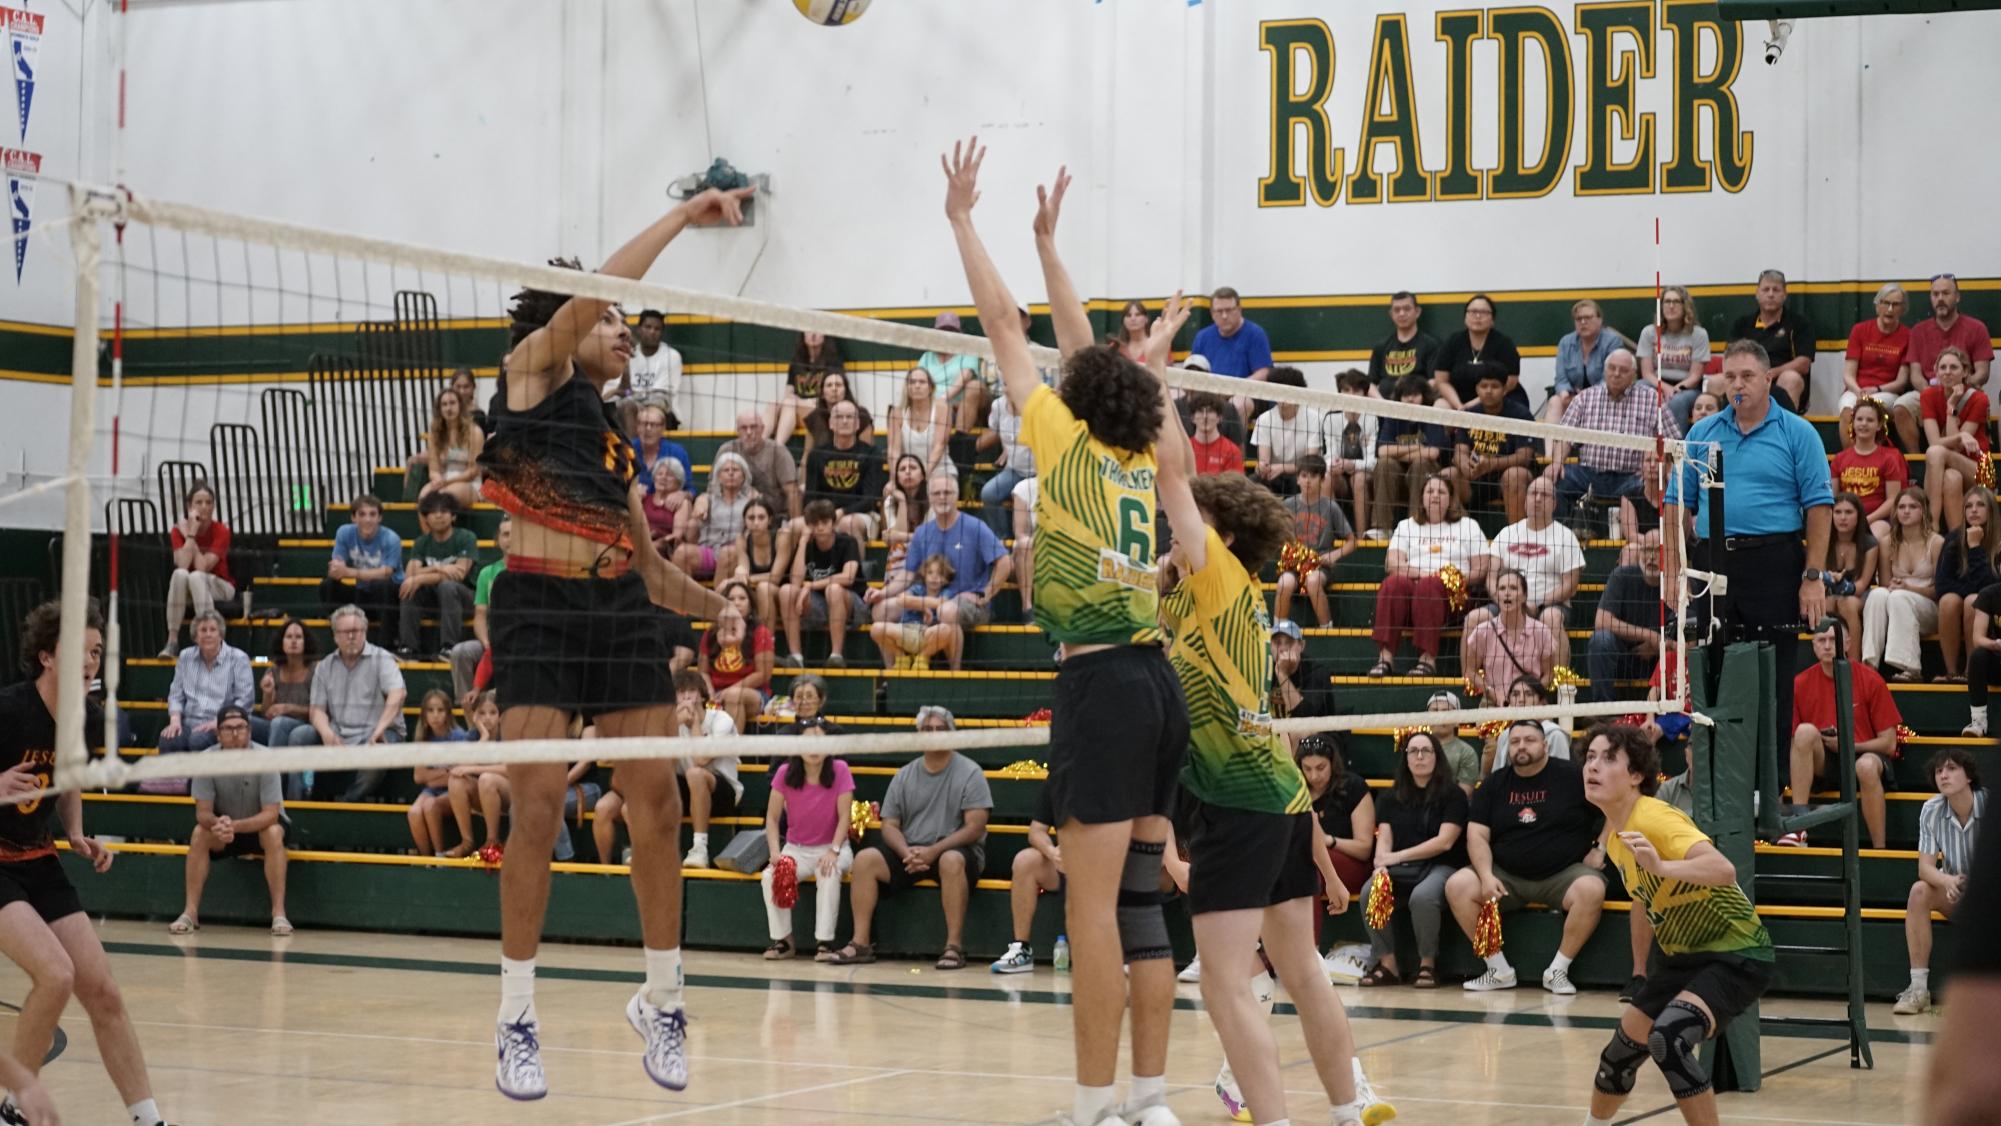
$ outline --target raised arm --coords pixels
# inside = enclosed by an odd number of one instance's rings
[[[1053,188],[1037,185],[1038,208],[1034,223],[1035,240],[1051,308],[1051,316],[1060,351],[1066,356],[1093,344],[1094,336],[1078,295],[1056,248],[1055,232],[1063,199],[1072,180],[1065,167],[1059,168]]]
[[[972,209],[980,197],[976,182],[985,153],[975,138],[956,144],[950,156],[940,156],[948,183],[946,214],[951,224],[981,324],[994,348],[1006,392],[1018,413],[1024,409],[1027,399],[1042,383],[1018,322],[1018,305],[989,256],[972,222]]]
[[[1189,483],[1195,475],[1193,452],[1164,379],[1159,384],[1163,428],[1156,442],[1158,499],[1173,532],[1174,550],[1190,573],[1201,570],[1206,564],[1207,529]],[[1148,343],[1148,368],[1157,378],[1163,375],[1173,340],[1190,315],[1178,290],[1153,324]]]

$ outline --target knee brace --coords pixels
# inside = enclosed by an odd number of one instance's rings
[[[1164,850],[1164,842],[1146,842],[1134,840],[1130,842],[1120,882],[1117,920],[1125,962],[1172,958],[1172,953],[1163,914],[1160,887]]]
[[[1627,1036],[1622,1029],[1615,1029],[1613,1037],[1602,1052],[1594,1083],[1596,1090],[1608,1094],[1622,1096],[1630,1094],[1636,1083],[1638,1069],[1649,1056],[1647,1047]]]
[[[1697,1096],[1710,1088],[1710,1080],[1696,1054],[1697,1047],[1707,1038],[1707,1019],[1700,1009],[1682,1000],[1670,1002],[1655,1022],[1648,1036],[1648,1048],[1652,1058],[1665,1077],[1672,1095],[1678,1100]]]

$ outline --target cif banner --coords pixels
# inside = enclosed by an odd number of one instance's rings
[[[44,16],[22,10],[0,7],[0,23],[4,23],[11,68],[15,84],[20,141],[25,144],[35,87],[36,74],[44,26]]]
[[[40,154],[17,149],[0,148],[0,171],[4,171],[18,285],[23,274],[35,187],[40,173],[42,158]]]

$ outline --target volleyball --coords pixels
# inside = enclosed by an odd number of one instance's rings
[[[794,0],[795,7],[806,18],[817,24],[828,26],[842,26],[858,20],[868,9],[871,0]]]

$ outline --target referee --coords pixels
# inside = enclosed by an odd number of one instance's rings
[[[1770,357],[1756,341],[1738,339],[1726,349],[1722,369],[1729,405],[1689,430],[1687,464],[1668,484],[1662,512],[1663,528],[1680,523],[1685,507],[1695,514],[1694,566],[1729,578],[1724,623],[1734,639],[1771,642],[1775,658],[1777,746],[1788,746],[1799,623],[1820,621],[1826,599],[1822,573],[1829,537],[1833,499],[1824,444],[1811,424],[1798,414],[1773,407]],[[1723,543],[1712,540],[1695,464],[1713,449],[1721,452],[1724,483],[1739,490],[1726,506]],[[1674,592],[1682,564],[1677,541],[1669,540],[1662,591]],[[1711,615],[1707,593],[1695,600],[1694,620],[1707,622]]]

